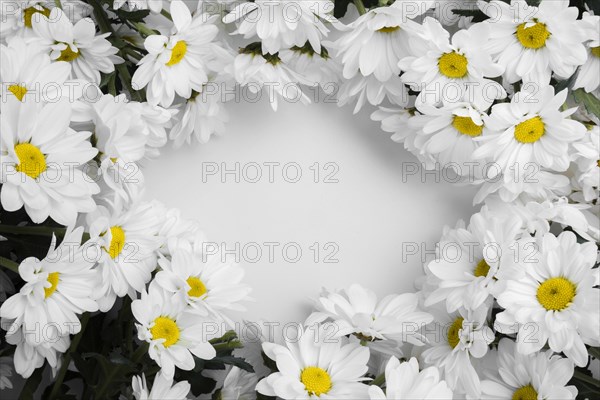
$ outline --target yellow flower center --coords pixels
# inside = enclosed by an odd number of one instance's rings
[[[395,26],[387,27],[388,26],[378,29],[378,32],[387,33],[391,33],[396,31],[400,29],[400,27],[399,26]]]
[[[518,389],[513,393],[512,400],[537,400],[538,398],[538,394],[531,384],[529,384]]]
[[[56,291],[59,280],[59,272],[53,272],[48,274],[47,282],[48,282],[52,285],[48,288],[44,288],[45,298],[49,297]]]
[[[8,87],[9,91],[14,94],[16,98],[21,102],[23,98],[27,92],[27,90],[25,87],[18,85],[12,85]]]
[[[465,318],[459,317],[452,323],[448,330],[447,339],[449,344],[453,349],[457,346],[460,341],[459,335],[459,331],[463,328],[462,327],[464,319]]]
[[[568,307],[573,300],[576,294],[576,285],[567,279],[562,277],[556,277],[545,280],[538,288],[536,296],[540,304],[547,310],[561,311]]]
[[[544,47],[546,44],[546,42],[550,35],[550,33],[547,29],[545,24],[537,22],[535,25],[529,27],[525,27],[526,23],[520,24],[517,28],[516,35],[518,40],[523,47],[530,49],[538,49]]]
[[[190,289],[187,294],[191,297],[200,297],[207,293],[207,289],[204,283],[199,278],[195,277],[189,277],[186,282],[190,285]]]
[[[187,43],[184,41],[178,41],[173,48],[172,51],[170,59],[166,64],[168,66],[172,66],[177,64],[181,62],[186,54],[187,52]]]
[[[168,317],[164,317],[160,316],[162,317],[157,317],[154,321],[154,325],[150,328],[150,332],[153,340],[164,339],[166,340],[163,343],[164,347],[169,347],[174,344],[178,342],[180,335],[180,330],[175,321]]]
[[[490,269],[490,267],[485,260],[486,259],[481,259],[483,260],[479,261],[474,270],[474,275],[477,277],[486,277]]]
[[[39,148],[29,143],[22,143],[15,145],[15,152],[19,160],[19,164],[16,166],[16,170],[25,174],[34,179],[35,179],[47,169],[45,157]]]
[[[483,129],[483,125],[479,125],[475,124],[473,120],[469,117],[454,116],[452,124],[455,129],[460,133],[472,137],[476,137],[482,134]]]
[[[322,394],[326,394],[331,389],[332,385],[331,378],[327,371],[321,368],[313,366],[311,366],[302,370],[300,378],[301,381],[305,386],[306,391],[311,395],[319,396]]]
[[[25,9],[23,13],[24,19],[24,25],[28,28],[32,28],[32,19],[34,14],[39,13],[47,17],[49,17],[51,12],[50,9],[43,7],[39,9],[35,7],[30,7]]]
[[[78,58],[80,56],[80,52],[78,50],[76,51],[72,51],[70,45],[66,44],[67,47],[65,49],[61,51],[61,55],[60,56],[56,61],[62,61],[71,62]]]
[[[113,226],[110,228],[111,234],[111,240],[108,252],[111,258],[115,259],[122,251],[124,247],[126,239],[125,233],[123,229],[119,226]]]
[[[540,139],[544,135],[545,131],[545,124],[539,116],[537,116],[520,123],[516,126],[514,132],[514,136],[516,140],[522,143],[533,143]]]
[[[600,58],[600,46],[596,46],[598,47],[592,47],[591,50],[592,55],[594,55],[596,57]]]
[[[439,71],[444,75],[449,78],[453,78],[453,79],[466,77],[468,70],[467,71],[468,62],[467,58],[463,55],[459,54],[455,52],[446,53],[441,56],[438,61]]]

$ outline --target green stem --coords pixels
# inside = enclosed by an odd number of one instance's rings
[[[0,266],[4,267],[18,274],[19,272],[19,264],[7,258],[3,257],[0,256]]]
[[[161,10],[161,15],[162,15],[171,21],[173,20],[171,14],[167,11],[164,9]]]
[[[137,22],[133,24],[140,34],[145,37],[158,34],[155,31],[145,25],[145,24],[141,22]]]
[[[382,374],[378,376],[368,384],[372,385],[381,387],[384,382],[385,382],[385,374]]]
[[[71,361],[71,355],[77,348],[81,340],[86,327],[88,322],[90,318],[90,313],[84,313],[81,319],[81,327],[80,331],[72,340],[71,344],[64,357],[62,366],[57,376],[51,392],[47,400],[52,400],[58,397],[59,391],[61,387]]]
[[[366,13],[367,12],[362,0],[353,0],[353,2],[355,5],[360,15],[362,15]]]
[[[56,237],[60,238],[64,237],[67,231],[67,228],[44,226],[27,226],[5,225],[0,224],[0,234],[13,234],[18,235],[41,236],[50,237],[54,234]],[[90,239],[90,234],[84,231],[82,238],[84,242]]]
[[[217,353],[220,352],[228,350],[236,349],[244,347],[243,346],[243,345],[240,341],[236,340],[235,340],[224,343],[220,343],[212,345],[215,349]]]
[[[579,371],[575,370],[574,373],[573,378],[577,378],[576,379],[590,384],[596,387],[600,388],[600,380],[598,380]]]

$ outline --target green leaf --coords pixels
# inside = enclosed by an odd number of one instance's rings
[[[215,368],[212,366],[223,365],[230,365],[235,366],[247,372],[254,373],[254,369],[251,364],[247,362],[242,358],[237,357],[231,355],[221,356],[216,357],[211,360],[205,362],[205,369],[223,369],[221,368]]]
[[[489,17],[479,9],[454,9],[453,8],[452,13],[458,16],[468,17],[472,17],[473,18],[473,22],[481,22],[486,20],[490,18]]]
[[[593,114],[600,119],[600,100],[590,93],[585,92],[583,89],[578,89],[572,92],[574,98],[577,103],[584,105],[589,114]]]

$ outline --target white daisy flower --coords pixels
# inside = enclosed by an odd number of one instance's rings
[[[13,366],[12,368],[13,361],[12,357],[0,357],[0,390],[8,389],[12,389],[13,387],[12,383],[10,379],[13,374]]]
[[[460,227],[447,231],[436,247],[436,259],[425,266],[426,274],[436,277],[430,281],[435,290],[427,296],[425,307],[444,301],[448,312],[454,312],[461,308],[475,310],[491,299],[497,275],[502,272],[506,274],[513,271],[512,260],[513,256],[512,251],[515,241],[519,239],[523,231],[523,222],[519,216],[513,215],[492,215],[485,206],[480,212],[472,216],[468,227],[464,228]]]
[[[141,298],[133,301],[131,306],[133,314],[137,321],[138,339],[150,343],[148,355],[161,367],[162,372],[166,378],[173,378],[175,367],[185,370],[192,370],[195,365],[194,356],[205,360],[209,360],[216,356],[216,351],[209,342],[208,334],[205,330],[205,324],[210,321],[199,314],[188,309],[185,302],[181,301],[179,297],[168,294],[157,285],[151,284],[148,291],[142,291]]]
[[[430,154],[422,154],[419,149],[423,147],[423,143],[425,139],[424,135],[420,135],[418,130],[412,128],[409,122],[414,115],[414,110],[410,109],[379,107],[379,110],[375,111],[371,116],[372,120],[381,122],[381,129],[385,132],[392,133],[391,139],[395,142],[404,144],[404,148],[416,156],[421,163],[425,164],[426,168],[430,169],[435,167],[435,161]]]
[[[493,0],[488,3],[482,1],[478,2],[481,10],[492,18],[483,23],[490,26],[490,40],[486,48],[495,56],[496,61],[505,68],[504,77],[507,83],[514,83],[520,80],[545,85],[549,84],[552,73],[562,79],[568,79],[575,71],[576,67],[585,63],[588,54],[584,46],[585,36],[578,20],[578,8],[569,6],[569,0],[542,0],[538,7],[528,5],[525,0],[511,0],[510,4],[497,0]]]
[[[326,334],[327,326],[318,327],[314,326],[310,328],[299,328],[297,340],[287,340],[285,346],[272,343],[263,343],[263,350],[266,356],[277,364],[278,371],[261,380],[256,387],[257,392],[267,396],[276,396],[283,399],[349,399],[366,398],[368,386],[362,383],[364,376],[368,369],[369,348],[355,344],[343,344],[343,338],[335,340]]]
[[[587,42],[585,43],[588,53],[586,62],[580,67],[573,85],[573,89],[582,88],[588,93],[596,91],[600,86],[600,76],[597,72],[600,68],[600,16],[592,15],[587,12],[583,14],[580,24],[585,30]]]
[[[482,109],[487,109],[493,101],[506,97],[506,92],[500,84],[490,79],[501,75],[504,68],[493,62],[490,54],[484,50],[492,28],[485,24],[476,24],[466,30],[461,30],[454,34],[450,40],[449,34],[437,20],[427,16],[423,24],[423,29],[421,33],[410,38],[411,55],[401,59],[398,65],[405,72],[402,76],[402,81],[411,86],[414,90],[421,91],[417,98],[417,104],[424,103],[435,105],[445,102],[454,102],[465,99],[478,105]]]
[[[180,106],[180,110],[176,118],[176,122],[170,132],[169,137],[174,143],[174,147],[180,147],[185,144],[190,144],[194,138],[201,143],[207,143],[212,135],[220,135],[225,132],[226,124],[229,120],[229,116],[221,99],[222,93],[210,93],[207,91],[198,92],[194,91],[189,99]]]
[[[256,390],[255,390],[258,380],[256,374],[245,371],[237,367],[233,366],[229,371],[223,382],[223,386],[219,392],[221,400],[256,400]]]
[[[452,391],[448,386],[445,381],[440,379],[440,374],[438,369],[434,367],[429,367],[419,371],[419,363],[416,358],[412,358],[408,361],[402,363],[395,357],[391,357],[387,363],[385,370],[385,392],[379,387],[373,384],[369,388],[369,398],[372,400],[383,400],[387,399],[394,400],[408,400],[429,399],[450,400],[454,397]]]
[[[600,197],[599,189],[600,183],[600,128],[595,126],[587,132],[582,140],[577,142],[573,143],[573,154],[575,170],[572,179],[574,188],[581,191],[582,202],[590,202]]]
[[[155,377],[151,390],[149,390],[146,380],[145,373],[140,376],[134,376],[132,379],[132,384],[133,394],[136,400],[159,400],[163,399],[174,400],[186,400],[191,388],[190,382],[185,381],[179,382],[173,385],[173,379],[165,377],[162,373],[158,373]]]
[[[134,112],[140,115],[141,123],[143,127],[143,132],[146,137],[146,141],[145,158],[155,158],[160,154],[158,149],[166,145],[168,141],[168,136],[167,132],[172,126],[172,121],[173,117],[177,112],[176,110],[168,109],[145,102],[132,102],[128,102],[128,108]]]
[[[405,86],[400,77],[394,76],[389,80],[385,82],[381,82],[372,75],[365,77],[360,74],[356,74],[350,79],[343,80],[340,87],[338,97],[339,100],[338,104],[340,107],[356,100],[356,104],[353,113],[357,114],[366,102],[372,105],[376,106],[380,104],[386,99],[392,104],[403,107],[407,106],[409,102],[409,95],[407,87]]]
[[[495,163],[499,168],[488,168],[488,178],[493,178],[501,172],[518,174],[525,175],[533,163],[554,171],[561,172],[566,171],[570,162],[568,152],[569,144],[583,137],[586,131],[585,126],[579,122],[568,118],[577,109],[561,110],[567,96],[567,89],[555,95],[553,87],[549,86],[534,93],[523,91],[515,94],[510,103],[501,103],[493,106],[490,118],[487,123],[488,130],[479,138],[483,143],[474,153],[474,158],[485,158]]]
[[[164,238],[164,243],[158,250],[160,254],[167,256],[174,254],[179,248],[198,254],[202,254],[203,250],[203,243],[206,242],[206,235],[202,230],[198,221],[182,217],[180,209],[174,208],[168,208],[163,204],[158,201],[152,200],[152,207],[156,210],[156,214],[161,217],[158,234],[159,236]]]
[[[327,49],[322,46],[320,54],[316,52],[308,45],[301,47],[296,46],[289,49],[280,51],[278,57],[293,70],[300,74],[314,87],[320,86],[325,93],[332,94],[337,91],[341,73],[341,67],[337,60],[331,57]]]
[[[530,354],[538,351],[547,343],[554,352],[562,352],[578,366],[585,366],[588,361],[588,352],[585,345],[598,346],[600,342],[600,289],[596,288],[600,282],[600,275],[598,269],[593,269],[597,255],[597,246],[590,241],[579,245],[573,232],[563,232],[557,237],[548,232],[540,241],[539,251],[532,255],[535,265],[523,265],[525,276],[517,280],[508,277],[498,283],[505,288],[497,297],[498,303],[506,310],[496,316],[497,329],[505,333],[517,333],[517,350],[524,354]]]
[[[416,344],[422,344],[422,336],[416,333],[423,326],[433,321],[431,315],[418,309],[418,296],[412,292],[398,295],[390,295],[378,301],[375,293],[357,284],[353,284],[347,289],[331,292],[324,289],[315,305],[316,311],[311,314],[304,324],[308,326],[330,320],[336,327],[335,336],[339,337],[353,334],[365,344],[382,340],[391,340],[396,347],[405,342]]]
[[[172,35],[151,35],[146,38],[144,45],[148,53],[140,62],[132,78],[132,86],[138,90],[147,87],[147,99],[152,104],[159,104],[168,108],[173,102],[176,94],[186,99],[192,97],[192,91],[201,92],[204,84],[208,83],[208,75],[207,64],[213,56],[211,47],[216,46],[213,41],[217,37],[218,29],[213,23],[217,16],[208,17],[204,14],[197,14],[193,17],[187,6],[180,0],[171,2],[171,12],[174,25]]]
[[[278,110],[279,96],[290,102],[296,102],[300,101],[304,104],[310,103],[310,99],[302,91],[300,84],[311,84],[303,77],[294,71],[282,61],[278,54],[261,54],[261,43],[253,43],[240,50],[240,54],[235,58],[233,68],[235,79],[240,85],[245,86],[252,95],[259,97],[263,91],[267,92],[269,100],[274,111]]]
[[[15,372],[25,378],[29,378],[35,369],[42,367],[46,360],[53,371],[54,375],[61,365],[61,360],[60,355],[68,350],[70,343],[70,335],[59,336],[53,335],[52,340],[35,345],[30,344],[26,337],[37,334],[34,332],[24,332],[22,326],[18,329],[10,332],[6,334],[6,342],[11,345],[16,346],[14,356],[14,362]],[[37,333],[39,336],[39,329]]]
[[[15,97],[11,95],[3,105],[0,116],[1,136],[0,152],[2,156],[0,162],[2,170],[0,181],[2,185],[0,199],[5,211],[15,211],[23,207],[34,222],[41,223],[49,217],[63,225],[73,225],[79,212],[89,212],[95,209],[96,205],[92,198],[93,194],[98,193],[99,187],[85,173],[82,169],[98,152],[89,142],[90,132],[76,132],[69,127],[71,116],[71,106],[66,98],[44,106],[32,101],[22,103]]]
[[[420,159],[433,160],[436,168],[448,168],[453,170],[456,174],[461,176],[481,179],[484,167],[483,162],[473,159],[473,153],[479,144],[474,138],[481,136],[485,127],[487,103],[475,104],[467,102],[445,102],[439,108],[426,104],[416,105],[420,113],[415,115],[409,119],[408,123],[412,131],[417,131],[420,138],[414,142],[421,154]]]
[[[223,18],[223,22],[228,23],[237,22],[238,27],[234,34],[243,35],[245,39],[258,37],[262,43],[262,54],[275,54],[281,50],[295,46],[302,47],[308,42],[317,53],[321,53],[321,40],[328,35],[329,30],[322,21],[336,22],[332,15],[334,5],[332,0],[256,0],[252,2],[243,2],[234,8]]]
[[[0,41],[6,41],[15,36],[21,34],[20,36],[33,36],[32,27],[32,21],[35,19],[40,19],[42,15],[49,16],[52,8],[48,0],[3,0],[0,4],[0,20],[3,22],[0,25]]]
[[[82,245],[83,226],[66,233],[60,245],[56,248],[56,237],[53,236],[47,256],[41,260],[34,257],[25,258],[19,266],[19,275],[26,282],[19,292],[6,300],[0,307],[0,318],[13,320],[10,330],[22,326],[28,332],[43,332],[38,335],[27,335],[25,339],[32,345],[36,346],[43,342],[53,341],[58,336],[78,333],[81,327],[77,315],[85,312],[98,311],[98,306],[91,294],[97,282],[97,274],[93,267],[96,261],[95,254],[95,243],[92,241]],[[44,333],[46,330],[53,331],[52,335]],[[9,330],[4,324],[2,329]]]
[[[3,102],[7,96],[14,96],[21,101],[29,99],[36,102],[54,102],[63,97],[67,97],[72,102],[81,96],[86,82],[78,80],[68,81],[72,69],[67,62],[52,62],[49,56],[41,51],[36,45],[26,44],[24,39],[15,37],[8,41],[8,46],[0,45],[0,81],[2,85],[1,91]]]
[[[99,84],[101,80],[100,72],[109,74],[115,70],[114,64],[122,63],[123,59],[116,55],[118,51],[106,38],[110,33],[96,35],[96,26],[91,18],[84,18],[73,24],[60,8],[54,8],[48,17],[43,17],[39,21],[35,20],[32,23],[33,29],[38,37],[33,41],[48,53],[53,61],[64,61],[70,63],[72,68],[71,76]]]
[[[201,256],[193,253],[188,249],[182,247],[173,252],[171,261],[161,256],[158,262],[162,270],[156,274],[154,281],[168,292],[179,294],[184,301],[195,308],[207,310],[214,315],[219,316],[222,311],[228,310],[245,311],[245,308],[238,303],[247,298],[251,290],[249,286],[243,284],[244,270],[238,266],[221,262],[220,255]]]
[[[473,365],[473,359],[480,359],[487,353],[489,344],[494,341],[495,335],[486,323],[488,307],[484,305],[477,310],[471,311],[461,309],[454,313],[449,314],[439,310],[431,310],[434,315],[435,321],[431,327],[426,328],[430,342],[430,347],[423,351],[422,358],[425,364],[437,366],[443,374],[446,382],[456,395],[463,393],[478,399],[481,392],[481,384],[480,379]]]
[[[137,292],[142,292],[151,278],[151,273],[157,268],[157,260],[156,251],[164,241],[158,234],[160,217],[150,203],[136,203],[128,211],[117,208],[113,211],[100,205],[95,212],[88,214],[86,219],[91,237],[97,240],[101,249],[97,268],[101,277],[101,284],[96,288],[99,306],[102,312],[108,311],[113,305],[117,297],[129,296],[135,298]]]
[[[506,337],[499,341],[495,374],[482,382],[482,399],[505,399],[509,398],[518,399],[557,399],[574,400],[578,393],[576,386],[566,386],[574,374],[574,366],[572,362],[549,350],[529,355],[524,355],[519,352],[514,342]]]

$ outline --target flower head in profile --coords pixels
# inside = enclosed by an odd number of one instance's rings
[[[267,342],[263,344],[263,350],[266,356],[276,363],[278,371],[261,380],[255,389],[260,393],[267,396],[275,396],[285,399],[354,399],[366,397],[368,386],[362,383],[364,376],[368,369],[369,348],[355,344],[344,344],[344,338],[332,339],[331,334],[331,325],[315,326],[305,328],[299,327],[297,339],[286,341],[285,346]]]
[[[332,0],[257,0],[250,2],[244,2],[236,6],[222,19],[226,23],[237,22],[237,30],[233,33],[241,35],[246,39],[258,37],[263,44],[262,48],[263,54],[276,54],[281,50],[297,46],[303,46],[308,42],[317,53],[321,53],[321,40],[329,34],[329,29],[325,26],[324,21],[336,22],[332,15],[334,5]]]
[[[165,377],[163,373],[158,373],[155,377],[151,390],[149,389],[146,380],[145,374],[138,376],[134,376],[132,379],[132,384],[133,394],[136,400],[157,400],[161,399],[176,400],[186,400],[192,386],[186,381],[179,382],[173,385],[173,379]]]
[[[408,293],[397,295],[390,295],[378,301],[375,293],[355,283],[346,289],[335,292],[324,291],[316,303],[316,309],[306,321],[306,326],[330,320],[336,327],[336,336],[343,336],[353,334],[365,343],[374,342],[381,340],[391,340],[396,346],[404,342],[416,344],[422,344],[422,339],[420,335],[415,333],[424,325],[432,321],[432,317],[429,313],[421,311],[418,306],[418,298],[416,294]]]
[[[578,393],[576,386],[566,386],[574,374],[574,366],[572,361],[564,358],[550,350],[528,355],[524,355],[518,351],[515,342],[508,338],[504,338],[499,341],[494,372],[488,376],[482,382],[482,399],[504,399],[508,398],[521,399],[575,399]]]
[[[535,254],[529,255],[536,263],[522,266],[526,275],[520,279],[508,277],[498,283],[505,288],[497,297],[499,305],[506,310],[496,316],[496,326],[502,333],[517,333],[517,350],[525,355],[540,351],[546,343],[554,352],[562,352],[578,366],[585,366],[588,362],[588,351],[585,345],[598,346],[600,342],[600,290],[597,286],[600,282],[599,270],[593,268],[597,258],[597,247],[594,242],[577,243],[576,235],[571,232],[563,232],[557,237],[550,233],[545,234],[541,239]]]
[[[166,378],[173,378],[176,367],[183,370],[190,370],[194,368],[195,362],[194,356],[205,360],[209,360],[216,356],[216,351],[209,341],[206,324],[211,321],[199,313],[191,311],[181,299],[166,292],[156,284],[151,283],[147,292],[143,291],[140,298],[132,302],[132,312],[137,322],[138,338],[150,344],[148,354],[161,368],[162,372]]]
[[[385,392],[379,387],[373,384],[369,388],[369,398],[372,400],[410,400],[431,399],[450,400],[454,397],[452,391],[448,386],[444,380],[440,379],[440,375],[439,370],[435,367],[429,367],[419,371],[419,363],[416,358],[412,358],[408,361],[404,362],[400,362],[396,357],[391,357],[385,367]]]

